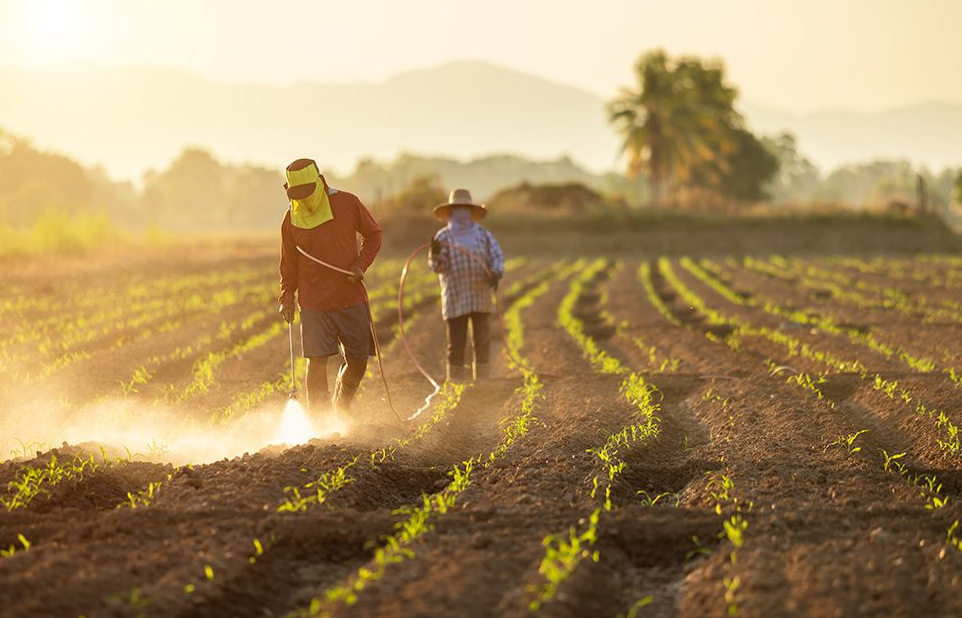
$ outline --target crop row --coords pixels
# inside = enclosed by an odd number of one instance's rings
[[[269,289],[261,270],[240,274],[231,273],[214,289],[208,289],[210,282],[219,280],[215,274],[203,278],[203,285],[189,286],[179,291],[173,289],[146,295],[133,293],[115,298],[108,296],[110,301],[92,313],[77,312],[72,314],[62,307],[52,308],[40,320],[19,319],[11,333],[0,340],[0,351],[12,345],[34,344],[40,353],[63,349],[70,344],[70,340],[88,332],[96,333],[117,328],[118,323],[122,324],[130,320],[141,323],[142,319],[136,320],[137,316],[168,307],[176,301],[187,310],[200,310],[210,300],[222,306],[232,297],[245,296],[262,289]],[[71,300],[69,296],[65,299],[59,299],[68,307]],[[90,292],[78,292],[82,297]]]
[[[0,302],[0,324],[15,324],[20,332],[45,332],[52,327],[58,327],[63,322],[82,322],[95,324],[106,319],[117,319],[133,305],[171,296],[207,295],[213,288],[235,288],[266,279],[277,267],[255,268],[244,266],[236,269],[217,270],[201,274],[166,276],[145,275],[114,289],[103,285],[93,287],[87,282],[64,281],[53,291],[42,293],[27,288],[13,289]]]
[[[936,439],[939,446],[946,453],[959,454],[958,428],[953,425],[942,412],[929,409],[914,400],[908,389],[900,389],[896,381],[887,381],[876,374],[872,385],[874,390],[894,401],[901,402],[916,414],[927,417],[934,421],[936,429],[943,438]],[[897,475],[902,481],[917,489],[927,509],[935,510],[944,507],[948,501],[941,484],[935,475],[922,472],[914,472],[900,460],[907,456],[906,452],[890,453],[880,448],[878,464],[885,471]],[[862,430],[841,436],[824,447],[823,451],[836,446],[843,448],[851,455],[862,451],[861,447],[855,444],[857,438],[868,430]],[[671,275],[669,270],[669,281],[680,295],[695,306],[700,305],[713,313],[716,317],[720,315],[704,305],[703,301],[679,280]],[[797,374],[789,378],[788,382],[811,391],[821,400],[823,396],[818,386],[821,379],[813,380],[805,374]],[[951,545],[959,525],[955,524],[947,532],[947,542]],[[696,278],[709,277],[706,272],[688,268]],[[766,363],[777,372],[779,368],[770,360]],[[863,371],[858,374],[863,380],[869,379],[867,373]],[[733,326],[744,329],[738,322],[730,321]],[[720,282],[714,279],[714,285],[723,286]]]
[[[930,420],[937,435],[937,442],[942,450],[956,456],[962,452],[958,428],[944,412],[924,403],[916,396],[893,380],[887,380],[877,373],[872,373],[858,360],[843,359],[829,353],[821,351],[785,333],[762,327],[755,327],[740,320],[723,315],[708,306],[673,273],[669,261],[660,262],[661,273],[687,302],[703,311],[711,320],[735,329],[726,342],[737,347],[739,337],[761,337],[786,349],[790,356],[800,355],[812,361],[843,372],[853,372],[863,381],[868,381],[875,390],[914,413]],[[680,262],[694,277],[736,304],[758,307],[771,314],[786,317],[793,314],[770,301],[747,300],[689,260]],[[822,329],[839,334],[838,329],[832,330],[831,323],[810,316]],[[810,379],[801,378],[803,386],[818,388],[817,384]]]
[[[908,485],[917,489],[926,509],[934,510],[944,507],[949,500],[935,475],[922,472],[914,472],[901,461],[908,454],[904,452],[889,454],[885,449],[879,449],[880,460],[866,459],[866,463],[873,461],[886,472],[893,474]],[[667,272],[666,281],[690,304],[712,320],[718,321],[727,319],[706,305],[702,299],[674,276],[667,264],[662,270]],[[735,513],[723,521],[723,531],[735,550],[741,546],[748,524],[735,500]],[[862,430],[841,436],[823,447],[822,452],[834,447],[843,448],[848,455],[854,455],[863,449],[856,444],[857,438],[868,430]],[[818,399],[834,408],[834,402],[823,400],[822,394],[817,385],[822,382],[821,378],[813,380],[804,373],[798,373],[788,378],[788,383],[813,392]],[[737,576],[724,579],[729,616],[737,612],[737,591],[741,582]],[[891,399],[895,399],[897,395],[907,403],[911,403],[910,395],[899,390],[894,382],[886,382],[875,375],[875,388],[883,392]],[[726,476],[716,476],[712,482],[713,486],[720,487],[722,491],[713,491],[712,496],[721,503],[728,498],[729,490],[733,485]],[[959,526],[955,522],[946,533],[947,542],[951,545]],[[784,367],[777,366],[772,360],[765,361],[774,376]],[[728,320],[728,323],[747,334],[744,324]],[[737,296],[732,290],[722,294],[731,301]],[[730,555],[731,565],[736,563],[736,551]],[[718,342],[718,338],[706,332],[708,338]],[[726,341],[732,347],[738,352],[738,346]],[[716,512],[722,513],[720,506],[716,506]],[[746,509],[751,511],[751,502]],[[707,275],[701,270],[702,277]],[[962,549],[962,542],[957,545]]]
[[[915,256],[908,261],[898,260],[892,257],[868,259],[862,259],[846,257],[835,257],[828,259],[828,264],[837,269],[843,268],[855,271],[862,275],[885,277],[886,280],[909,281],[932,288],[942,288],[955,291],[962,290],[962,263],[950,256]]]
[[[447,473],[451,480],[442,491],[423,495],[421,502],[404,507],[395,511],[403,517],[394,524],[395,533],[381,540],[370,563],[360,568],[343,581],[312,600],[308,606],[292,614],[306,616],[327,616],[337,605],[351,605],[357,602],[359,596],[370,583],[382,578],[389,567],[417,557],[411,545],[433,530],[433,521],[455,508],[461,494],[469,488],[473,476],[507,455],[513,445],[528,433],[535,420],[534,414],[543,386],[527,360],[520,354],[525,340],[521,312],[547,291],[554,280],[567,277],[574,267],[558,264],[546,273],[534,273],[542,282],[516,299],[505,313],[505,323],[508,330],[506,337],[511,355],[521,362],[516,365],[509,357],[509,364],[523,373],[523,382],[518,391],[522,396],[517,414],[505,421],[502,437],[497,446],[485,455],[478,455],[453,466]],[[530,284],[526,281],[518,281],[509,293],[519,291]]]
[[[790,281],[817,292],[827,293],[844,303],[865,309],[878,309],[894,311],[913,319],[920,319],[924,324],[942,319],[962,322],[962,303],[941,299],[932,299],[919,292],[910,294],[890,286],[875,284],[834,271],[828,271],[794,260],[789,261],[778,256],[770,256],[768,262],[747,257],[743,263],[745,267],[764,275]],[[881,297],[875,299],[865,293]]]
[[[239,271],[225,271],[164,281],[158,284],[139,284],[126,288],[126,294],[106,304],[93,314],[64,315],[63,309],[47,314],[53,316],[42,323],[26,320],[19,322],[13,333],[0,341],[0,369],[11,371],[11,362],[22,355],[22,350],[14,351],[11,346],[33,345],[31,353],[45,365],[38,376],[26,376],[30,378],[44,377],[63,367],[91,356],[81,346],[117,332],[135,331],[134,335],[120,336],[109,342],[109,348],[116,348],[133,341],[145,339],[157,333],[174,331],[183,324],[186,317],[196,318],[220,313],[227,308],[244,303],[268,306],[274,298],[276,284],[270,282],[270,270],[249,268]],[[386,282],[379,287],[387,294],[397,287],[388,285],[398,265],[398,260],[385,260],[370,271],[370,280]],[[167,318],[162,324],[151,328],[151,323]],[[82,299],[87,292],[78,292]]]
[[[431,416],[408,434],[396,438],[385,446],[376,448],[365,454],[358,453],[348,458],[343,464],[319,474],[315,479],[303,485],[286,487],[284,491],[285,496],[276,508],[277,513],[300,513],[327,502],[332,494],[360,479],[358,472],[375,472],[381,466],[394,460],[400,451],[421,440],[434,428],[438,426],[457,406],[465,389],[463,385],[447,384],[441,392],[441,399],[434,405]],[[540,391],[541,386],[534,375],[526,380],[522,388],[532,396],[525,398],[522,414],[506,427],[501,447],[506,447],[527,431],[536,391]],[[259,539],[252,539],[254,554],[248,557],[249,564],[254,564],[268,554],[273,539],[269,538],[263,541]],[[384,565],[390,549],[383,547],[376,552],[375,561]],[[426,512],[428,505],[424,504],[410,508],[409,515]],[[470,470],[457,470],[459,482],[465,482]],[[197,582],[189,582],[184,591],[191,595],[197,588]],[[506,314],[511,317],[517,304],[525,301],[520,299]],[[387,298],[387,294],[377,294],[381,299]],[[395,535],[402,541],[406,538],[402,535]],[[408,532],[417,531],[409,525]],[[495,453],[501,457],[503,451]],[[369,578],[365,570],[365,579]]]
[[[656,414],[659,408],[653,397],[657,389],[646,381],[640,373],[631,372],[617,359],[609,354],[590,336],[586,334],[584,322],[576,316],[575,308],[584,294],[588,284],[602,274],[607,267],[607,260],[599,259],[581,269],[581,273],[572,280],[568,291],[558,308],[558,323],[575,341],[595,372],[610,375],[625,376],[618,391],[630,406],[629,423],[619,430],[608,435],[603,443],[589,450],[602,468],[590,480],[590,497],[598,502],[598,506],[577,526],[572,526],[565,534],[548,536],[544,539],[545,553],[538,570],[544,579],[530,603],[531,610],[538,610],[556,595],[559,588],[585,559],[596,561],[601,558],[598,550],[593,549],[598,537],[598,530],[602,517],[613,510],[611,491],[615,481],[626,470],[625,454],[634,446],[658,435],[660,421]]]

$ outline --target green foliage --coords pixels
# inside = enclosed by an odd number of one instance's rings
[[[558,320],[560,325],[576,340],[584,355],[598,372],[614,375],[628,373],[627,369],[621,366],[620,362],[612,357],[599,346],[594,339],[585,334],[583,322],[575,316],[574,309],[584,290],[586,282],[608,267],[605,259],[598,259],[581,269],[580,275],[572,281],[569,291],[563,299],[558,311]]]
[[[22,228],[0,221],[0,257],[51,254],[80,254],[102,247],[120,238],[120,234],[114,227],[103,212],[96,214],[69,214],[58,211],[50,211],[39,215],[30,227]]]
[[[758,202],[769,197],[765,189],[766,183],[775,175],[779,168],[779,159],[773,154],[750,132],[741,128],[732,128],[729,133],[731,148],[724,155],[695,166],[692,172],[691,185],[715,191],[725,199],[746,203]]]
[[[39,150],[27,140],[0,130],[0,223],[22,229],[34,225],[42,217],[59,217],[55,213],[63,214],[60,222],[71,221],[64,213],[90,215],[94,206],[95,186],[82,166],[65,156]],[[0,255],[9,251],[9,240],[17,241],[0,233]]]
[[[671,323],[677,326],[682,325],[678,319],[670,310],[657,293],[654,287],[651,276],[651,268],[649,262],[643,261],[639,267],[637,275],[645,290],[647,298],[660,314]]]
[[[906,456],[905,452],[889,455],[886,450],[882,448],[881,453],[883,460],[883,470],[899,475],[905,482],[919,489],[921,497],[926,501],[925,508],[931,510],[942,508],[948,503],[948,497],[942,494],[943,487],[934,475],[922,473],[912,474],[908,466],[900,461]]]
[[[283,181],[282,170],[250,165],[233,166],[222,163],[206,151],[187,147],[165,170],[145,173],[140,216],[143,223],[151,222],[172,230],[216,228],[220,229],[241,230],[257,228],[277,228],[283,216],[288,201],[281,188]],[[275,209],[264,206],[275,203]]]

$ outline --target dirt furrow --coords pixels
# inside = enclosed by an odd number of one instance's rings
[[[849,456],[836,447],[823,452],[824,445],[852,429],[847,419],[816,399],[801,395],[785,384],[770,379],[763,367],[746,377],[733,380],[717,380],[711,387],[713,396],[688,399],[692,409],[712,427],[713,438],[727,443],[726,463],[740,498],[755,505],[745,516],[750,523],[736,564],[726,563],[727,556],[715,555],[685,578],[691,594],[683,592],[680,606],[684,615],[724,615],[726,607],[721,579],[739,577],[741,600],[736,603],[740,614],[755,615],[826,615],[874,597],[883,582],[897,581],[922,569],[931,576],[945,577],[946,572],[926,546],[939,538],[949,513],[934,515],[925,509],[915,490],[871,460]],[[800,575],[807,570],[835,571],[839,541],[842,546],[863,548],[868,556],[880,552],[889,557],[873,559],[866,579],[846,590],[818,588],[833,578],[810,581]],[[811,524],[838,529],[843,539],[808,537],[803,530],[783,529],[783,513],[805,513],[805,504],[827,504],[824,510],[811,514]],[[703,339],[690,342],[705,351],[697,356],[715,361],[735,354],[727,347]],[[894,504],[904,504],[904,522],[883,524],[882,517],[862,518],[862,511],[873,512],[889,508]],[[649,339],[680,337],[677,327],[662,328],[645,334]],[[791,551],[797,567],[789,570],[778,565],[778,555]],[[786,584],[803,593],[787,598],[771,593]],[[683,316],[690,309],[671,296],[667,304]],[[899,608],[899,594],[886,594],[881,602]],[[612,285],[612,298],[616,299],[616,290],[641,290],[627,282],[622,286]],[[639,307],[645,300],[636,295],[621,306]],[[729,418],[711,406],[720,396]],[[894,574],[876,565],[892,559]],[[884,548],[875,547],[879,535],[892,542]],[[928,594],[915,577],[913,593]],[[825,603],[812,605],[811,596],[827,598]],[[845,570],[838,570],[836,577],[844,577]]]
[[[543,551],[541,541],[545,535],[563,527],[585,508],[583,488],[591,469],[591,457],[585,452],[599,433],[610,430],[624,420],[622,407],[614,402],[618,386],[611,379],[594,383],[586,394],[583,384],[575,384],[571,378],[584,373],[579,353],[558,336],[553,326],[554,308],[565,289],[560,284],[525,312],[529,355],[535,367],[564,374],[565,378],[548,378],[544,389],[545,401],[539,404],[535,413],[540,423],[503,458],[475,478],[459,508],[439,521],[434,533],[412,547],[418,557],[366,588],[356,605],[338,610],[345,615],[408,615],[426,611],[440,603],[450,604],[456,598],[472,600],[464,610],[467,615],[509,615],[526,612],[523,575],[538,564]],[[507,414],[519,404],[517,399],[508,402],[501,414]]]
[[[892,366],[895,361],[889,360],[887,366],[874,364],[879,355],[841,337],[826,336],[823,343],[805,338],[805,329],[794,329],[798,332],[788,331],[791,335],[810,342],[817,349],[825,349],[840,358],[858,360],[867,366],[867,373],[841,373],[824,363],[813,363],[797,356],[785,360],[786,365],[808,365],[814,374],[826,374],[824,384],[819,387],[826,396],[839,404],[840,411],[850,414],[852,418],[873,425],[877,434],[883,430],[899,438],[892,444],[904,446],[915,443],[914,454],[921,459],[920,467],[934,471],[940,471],[954,489],[959,467],[958,451],[951,453],[939,443],[951,439],[932,414],[917,414],[914,406],[923,405],[929,410],[942,409],[949,419],[957,422],[957,405],[953,404],[953,398],[957,398],[954,388],[937,372],[919,373]],[[731,302],[680,269],[679,276],[723,307],[726,314],[754,323],[772,318],[759,308]],[[870,378],[877,375],[911,394],[911,402],[904,401],[894,393],[885,397],[879,386]],[[743,279],[734,278],[732,284],[740,289],[747,288]]]
[[[853,324],[868,332],[872,332],[880,340],[921,359],[927,359],[937,365],[939,373],[954,367],[962,375],[962,357],[957,350],[962,342],[962,322],[950,315],[941,316],[936,308],[915,306],[916,314],[908,316],[890,303],[885,306],[872,306],[870,301],[880,301],[873,293],[850,289],[843,290],[844,295],[838,298],[829,290],[805,283],[792,284],[774,277],[768,277],[774,284],[774,288],[781,287],[781,294],[791,291],[819,313],[832,318],[839,324]],[[946,376],[938,377],[951,388],[955,383]],[[751,275],[765,277],[763,273],[748,271]],[[790,270],[789,276],[796,274]]]

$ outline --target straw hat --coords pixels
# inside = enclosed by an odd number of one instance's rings
[[[475,204],[472,199],[470,192],[465,189],[455,189],[450,193],[448,202],[440,204],[434,207],[433,211],[436,218],[443,222],[447,222],[450,216],[451,206],[468,206],[472,208],[472,220],[476,222],[484,218],[487,213],[486,206],[482,204]]]

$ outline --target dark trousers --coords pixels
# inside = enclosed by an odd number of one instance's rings
[[[489,361],[489,323],[490,313],[471,313],[446,320],[448,345],[447,350],[447,360],[450,365],[457,366],[463,366],[467,339],[468,324],[470,320],[473,337],[473,344],[475,352],[475,362],[486,365]]]

